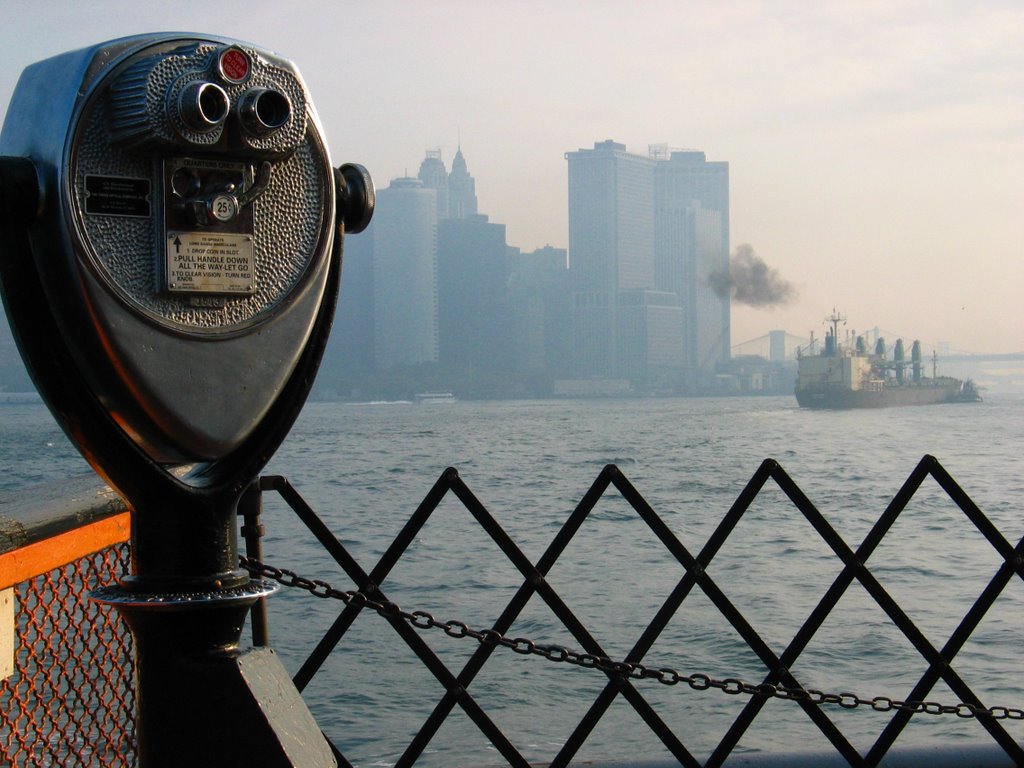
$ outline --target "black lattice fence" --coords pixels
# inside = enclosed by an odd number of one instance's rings
[[[672,757],[684,766],[721,766],[759,717],[766,718],[766,704],[780,700],[800,710],[848,765],[878,765],[914,718],[972,719],[1009,759],[1024,765],[1024,752],[1006,726],[1024,718],[1024,711],[982,699],[952,662],[1015,575],[1023,576],[1021,545],[1008,542],[933,456],[924,457],[856,548],[849,545],[775,460],[764,461],[698,552],[691,552],[615,465],[604,469],[538,560],[530,560],[452,468],[444,472],[375,566],[366,571],[284,477],[264,477],[260,489],[277,491],[357,588],[346,592],[322,580],[313,580],[259,562],[259,553],[250,549],[249,569],[320,597],[342,600],[337,618],[294,677],[301,691],[325,664],[366,606],[381,614],[440,685],[441,693],[397,764],[413,765],[435,740],[449,715],[459,707],[509,765],[529,766],[521,748],[501,730],[499,707],[474,695],[473,684],[497,649],[587,668],[605,680],[581,718],[554,744],[551,765],[568,765],[616,702],[625,701]],[[626,654],[613,657],[547,578],[602,497],[614,487],[677,565],[680,575]],[[940,644],[928,639],[875,574],[885,567],[870,560],[929,476],[962,513],[973,532],[991,548],[996,564],[988,580],[948,636]],[[771,480],[819,538],[836,566],[832,576],[787,643],[765,637],[730,598],[730,586],[723,577],[712,578],[712,567]],[[406,611],[389,601],[381,587],[448,494],[458,499],[521,576],[521,583],[492,624],[477,627],[449,618],[438,619],[426,611]],[[813,689],[795,671],[841,599],[855,584],[860,587],[922,660],[923,670],[900,696]],[[757,660],[760,671],[757,678],[718,677],[646,661],[649,653],[678,612],[698,595],[707,600]],[[730,694],[745,701],[708,756],[699,760],[689,745],[693,735],[667,725],[663,699],[652,694],[651,685]],[[507,635],[534,596],[545,602],[579,648]],[[886,723],[866,751],[858,751],[845,730],[844,712],[869,709]],[[460,669],[452,669],[425,639],[428,631],[471,640],[478,644]],[[247,505],[247,533],[256,534],[260,504]],[[952,698],[937,700],[931,695],[939,682]]]

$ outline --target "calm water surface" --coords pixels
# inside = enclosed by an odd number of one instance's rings
[[[692,554],[699,551],[764,458],[776,459],[852,548],[858,545],[923,455],[934,455],[1013,544],[1024,534],[1021,430],[1024,425],[1024,395],[992,395],[982,404],[836,413],[800,411],[791,398],[491,402],[438,405],[310,403],[266,472],[287,475],[368,571],[446,466],[452,466],[529,558],[536,562],[605,464],[616,463]],[[359,766],[392,765],[444,692],[385,621],[365,611],[304,693],[319,724]],[[549,582],[610,655],[624,657],[684,571],[613,489],[606,495],[551,572]],[[774,651],[780,653],[841,568],[827,546],[775,485],[769,481],[707,571]],[[929,479],[868,563],[872,571],[936,646],[942,645],[1001,562],[934,482]],[[382,586],[406,610],[420,609],[483,628],[494,622],[522,578],[457,501],[447,498]],[[604,675],[498,650],[468,689],[528,760],[549,761],[603,686]],[[920,657],[880,609],[855,584],[791,670],[809,688],[905,698],[926,667]],[[694,591],[644,660],[648,665],[759,681],[766,670],[706,598]],[[1015,579],[954,662],[955,669],[988,704],[1024,707],[1018,674],[1024,586]],[[19,487],[87,470],[41,405],[0,405],[0,459],[7,470],[2,487]],[[745,703],[744,699],[639,681],[637,688],[698,758],[706,757]],[[271,642],[294,673],[336,616],[340,605],[290,592],[270,599]],[[267,498],[266,561],[348,589],[353,586],[278,500]],[[577,758],[661,758],[669,755],[629,706],[617,699]],[[741,743],[743,750],[828,749],[814,725],[791,703],[771,700]],[[431,744],[427,765],[498,764],[502,759],[458,708]],[[918,715],[898,744],[989,739],[976,721]],[[530,602],[509,634],[579,648],[579,644],[539,599]],[[831,718],[863,752],[887,723],[886,714],[829,709]],[[421,635],[456,674],[476,645],[435,632]],[[948,704],[959,699],[941,682],[927,698]],[[1024,726],[1007,727],[1021,741]]]

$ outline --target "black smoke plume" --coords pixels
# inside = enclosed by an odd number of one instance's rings
[[[708,282],[717,295],[723,298],[730,296],[732,301],[752,307],[772,307],[789,303],[797,297],[797,292],[793,284],[781,277],[776,269],[770,267],[757,255],[748,243],[737,246],[730,258],[729,271],[719,270],[711,273],[708,277]]]

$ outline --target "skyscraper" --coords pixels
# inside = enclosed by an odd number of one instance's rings
[[[572,377],[572,298],[566,250],[546,246],[532,252],[522,253],[516,248],[510,249],[510,298],[512,305],[516,352],[515,369],[532,381],[537,393],[550,393],[554,379]]]
[[[439,150],[428,150],[417,175],[425,188],[437,192],[438,360],[449,373],[462,374],[475,371],[509,371],[514,355],[507,291],[508,271],[504,225],[489,222],[487,216],[478,213],[475,185],[460,147],[453,158],[451,173],[447,171]]]
[[[321,367],[320,382],[327,380],[335,387],[343,379],[350,380],[356,376],[364,376],[374,368],[374,247],[375,220],[364,233],[356,237],[344,236],[343,272],[334,326]]]
[[[728,294],[720,295],[713,290],[709,277],[716,273],[729,274],[729,200],[728,163],[720,161],[708,162],[703,151],[668,151],[662,146],[654,146],[649,154],[657,159],[654,172],[655,188],[655,259],[656,281],[659,289],[678,293],[683,311],[686,339],[686,365],[691,387],[714,372],[715,365],[730,359],[730,303]]]
[[[489,222],[487,215],[476,214],[462,218],[449,218],[438,223],[438,304],[439,360],[445,367],[457,371],[477,370],[494,372],[511,370],[514,354],[508,293],[508,262],[505,225]]]
[[[606,141],[566,154],[569,168],[569,253],[574,295],[574,348],[578,376],[626,376],[653,386],[675,379],[689,391],[697,389],[729,355],[729,298],[714,294],[708,279],[712,273],[728,269],[728,163],[709,163],[702,152],[670,152],[657,145],[646,156],[629,153],[622,144]]]
[[[422,162],[417,176],[426,188],[435,190],[437,194],[438,220],[468,218],[477,214],[477,202],[474,179],[469,173],[465,159],[459,147],[453,160],[451,172],[447,171],[440,150],[428,150]]]
[[[378,192],[373,226],[374,360],[377,370],[395,366],[438,361],[437,300],[437,192],[426,188],[421,180],[407,177],[392,180],[390,186]]]
[[[593,148],[567,153],[569,193],[569,254],[573,296],[574,356],[577,375],[615,377],[623,374],[618,359],[619,292],[635,289],[652,289],[654,284],[653,181],[654,160],[626,152],[625,146],[609,140],[596,143]]]
[[[448,173],[442,157],[441,150],[427,150],[418,172],[417,177],[422,183],[424,187],[436,191],[437,219],[441,220],[449,218],[448,180]]]
[[[477,215],[477,199],[475,189],[475,180],[469,173],[465,159],[459,146],[452,162],[452,168],[448,178],[449,203],[448,216],[454,219],[465,219]]]

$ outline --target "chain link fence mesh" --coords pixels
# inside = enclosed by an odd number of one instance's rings
[[[134,734],[135,688],[133,663],[134,653],[131,636],[117,613],[89,601],[89,590],[112,582],[129,568],[129,546],[122,542],[16,585],[14,674],[0,683],[0,766],[15,768],[67,767],[114,768],[137,765]]]

